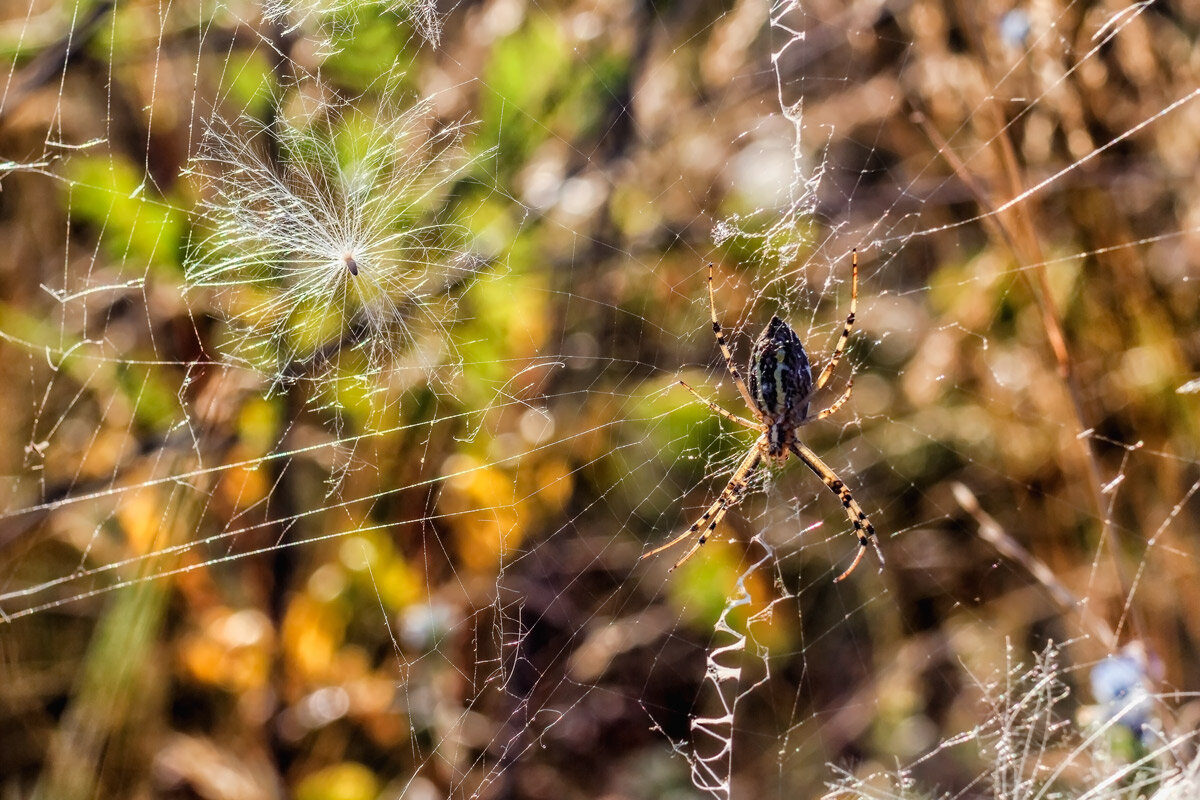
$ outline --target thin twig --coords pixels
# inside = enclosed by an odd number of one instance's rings
[[[924,114],[917,110],[910,117],[924,131],[940,154],[972,193],[985,212],[984,224],[997,238],[1005,243],[1020,266],[1022,275],[1034,275],[1030,287],[1041,312],[1043,325],[1074,414],[1077,426],[1075,439],[1079,444],[1082,460],[1087,473],[1088,491],[1100,522],[1102,538],[1108,547],[1114,576],[1123,597],[1128,595],[1130,580],[1121,561],[1121,547],[1103,496],[1104,482],[1097,458],[1087,433],[1093,428],[1087,423],[1082,397],[1060,315],[1054,304],[1041,247],[1032,220],[1033,214],[1024,206],[1011,207],[1003,214],[995,213],[995,206],[961,160]],[[999,148],[1003,170],[1010,182],[1009,191],[1013,197],[1023,196],[1015,153],[1000,118],[996,123],[997,132],[993,138]],[[1145,627],[1136,611],[1131,614],[1131,625],[1137,638],[1144,640]],[[998,115],[994,104],[987,109]]]
[[[1064,612],[1078,612],[1084,625],[1102,642],[1108,652],[1116,652],[1117,638],[1112,628],[1063,584],[1046,564],[1034,556],[1002,528],[999,523],[982,508],[973,492],[961,482],[952,482],[951,488],[957,503],[979,524],[978,532],[981,538],[990,544],[1003,556],[1021,565],[1048,593]]]

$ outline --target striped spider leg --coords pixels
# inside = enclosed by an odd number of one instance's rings
[[[837,412],[851,396],[852,379],[843,393],[823,411],[810,415],[810,400],[815,393],[826,386],[844,352],[856,319],[858,264],[856,249],[852,254],[852,286],[850,310],[830,359],[814,382],[808,356],[794,329],[775,315],[755,342],[747,367],[748,381],[744,379],[735,362],[716,313],[713,264],[708,266],[708,288],[712,329],[729,373],[754,419],[739,417],[706,398],[681,379],[680,384],[716,413],[759,434],[721,493],[700,518],[678,536],[642,556],[647,559],[699,533],[696,541],[670,569],[682,565],[704,545],[728,511],[739,503],[755,470],[766,460],[782,465],[791,453],[805,463],[841,501],[858,538],[859,548],[851,565],[834,580],[839,583],[851,574],[861,561],[869,545],[875,548],[881,564],[885,563],[874,528],[846,486],[818,455],[800,441],[800,428],[811,421],[823,419]]]

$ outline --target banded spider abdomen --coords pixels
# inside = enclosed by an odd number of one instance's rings
[[[813,392],[813,378],[807,354],[799,337],[789,325],[777,316],[773,317],[754,344],[748,367],[749,390],[766,429],[768,455],[774,458],[783,457],[795,435],[795,430],[808,420],[810,396]]]

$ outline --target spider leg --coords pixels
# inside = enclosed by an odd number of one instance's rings
[[[681,379],[677,383],[689,391],[698,399],[716,413],[728,419],[745,427],[761,432],[762,428],[760,424],[752,422],[736,415],[726,410],[714,402],[707,399],[701,395],[689,384]]]
[[[842,395],[833,403],[827,408],[818,413],[815,418],[818,420],[827,418],[837,412],[851,396],[853,381],[850,381]]]
[[[763,458],[759,440],[748,455],[744,458],[720,496],[710,506],[703,515],[684,532],[666,543],[643,555],[643,560],[672,547],[703,529],[702,533],[693,545],[670,569],[674,570],[690,558],[708,539],[728,510],[739,503],[741,495],[748,484],[748,479]]]
[[[843,353],[854,325],[856,317],[858,269],[857,249],[852,251],[852,289],[850,311],[832,356],[819,375],[815,385],[815,390],[824,387],[831,377]]]
[[[817,454],[800,442],[791,442],[790,450],[805,463],[826,485],[831,491],[838,495],[857,534],[860,549],[850,567],[833,581],[840,582],[850,575],[860,562],[869,544],[874,546],[881,564],[885,563],[873,526],[861,508],[853,498],[848,488],[820,458]]]
[[[757,417],[762,417],[739,370],[735,364],[720,324],[717,317],[713,284],[714,280],[714,264],[708,263],[708,290],[710,301],[710,311],[713,331],[719,347],[725,359],[727,368],[730,373],[735,384],[748,407]]]

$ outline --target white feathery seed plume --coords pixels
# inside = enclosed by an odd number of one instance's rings
[[[301,120],[279,120],[273,132],[255,121],[212,122],[190,172],[200,177],[207,194],[200,207],[199,229],[205,231],[190,249],[186,263],[187,289],[209,291],[233,330],[227,355],[283,381],[299,372],[319,374],[346,351],[361,352],[368,372],[384,369],[397,353],[430,334],[449,346],[446,323],[454,308],[450,295],[477,274],[480,260],[467,255],[468,231],[447,219],[451,189],[471,163],[462,150],[463,125],[435,126],[429,101],[401,112],[358,113],[324,104]]]
[[[443,19],[435,0],[331,0],[265,0],[260,7],[263,19],[282,27],[285,34],[304,28],[315,39],[319,53],[327,55],[338,51],[345,40],[352,35],[355,27],[354,14],[368,6],[378,9],[377,13],[391,14],[409,23],[414,31],[429,45],[436,48],[440,45]]]

